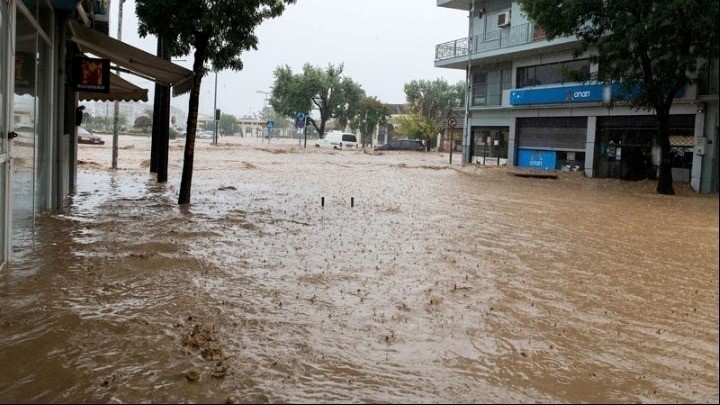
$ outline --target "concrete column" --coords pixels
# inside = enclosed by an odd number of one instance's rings
[[[585,173],[586,177],[591,178],[593,177],[594,169],[594,153],[596,141],[597,117],[593,116],[589,116],[587,122],[587,133],[586,137],[585,158]]]
[[[517,117],[513,117],[509,119],[508,147],[508,161],[507,163],[508,167],[515,166],[516,144],[516,123]]]

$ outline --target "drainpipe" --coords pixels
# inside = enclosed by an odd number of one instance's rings
[[[469,145],[471,136],[470,119],[470,115],[469,111],[471,99],[472,87],[471,63],[473,43],[473,21],[475,13],[475,4],[476,0],[471,0],[469,16],[469,25],[467,46],[468,62],[466,76],[466,86],[465,109],[465,131],[463,143],[463,150],[462,163],[465,164],[470,162],[471,158],[469,155],[470,150]],[[451,141],[451,148],[454,146]]]

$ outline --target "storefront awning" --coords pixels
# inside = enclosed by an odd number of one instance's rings
[[[137,86],[123,79],[120,76],[110,73],[110,89],[109,93],[88,92],[78,91],[80,101],[141,101],[148,102],[148,90]]]
[[[109,59],[113,63],[131,72],[154,81],[158,83],[173,87],[173,95],[177,96],[189,91],[192,87],[192,80],[194,73],[190,70],[177,65],[90,28],[83,26],[80,22],[71,19],[68,23],[72,41],[78,45],[82,52],[90,53],[101,58]]]

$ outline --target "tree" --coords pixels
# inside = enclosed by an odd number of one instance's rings
[[[718,30],[719,6],[717,0],[649,0],[645,1],[627,0],[608,1],[596,0],[520,0],[523,11],[545,31],[548,39],[564,36],[577,36],[582,44],[576,51],[576,56],[585,51],[591,50],[590,61],[599,65],[595,80],[605,83],[621,83],[623,94],[633,97],[622,97],[624,102],[637,109],[654,110],[657,118],[657,140],[661,148],[660,174],[658,179],[657,193],[670,195],[674,194],[672,179],[669,137],[669,125],[670,109],[677,94],[687,86],[696,83],[701,71],[709,68],[710,63],[718,58]]]
[[[437,122],[431,118],[421,114],[416,111],[408,115],[395,117],[394,119],[395,123],[396,133],[402,137],[413,139],[423,140],[427,148],[427,141],[433,139],[437,130]]]
[[[112,118],[102,115],[90,115],[83,118],[83,126],[87,129],[91,130],[100,131],[108,130],[112,125]],[[119,114],[119,124],[122,126],[127,126],[128,120],[127,116],[123,114]]]
[[[193,0],[136,0],[136,11],[139,21],[139,31],[141,38],[154,33],[170,46],[171,56],[184,56],[194,50],[193,70],[195,74],[188,104],[187,132],[185,145],[183,169],[178,204],[188,204],[190,201],[199,98],[202,79],[209,71],[217,71],[225,69],[242,70],[243,63],[240,57],[243,51],[257,49],[258,39],[255,33],[255,28],[266,19],[281,15],[287,4],[292,4],[296,0],[231,0],[215,1]]]
[[[453,114],[453,110],[464,105],[465,91],[465,83],[459,82],[454,85],[450,85],[443,79],[437,79],[433,81],[417,80],[406,83],[404,87],[409,115],[398,119],[400,135],[426,141],[433,139],[438,131],[444,127],[445,123]],[[407,120],[417,120],[413,124]]]
[[[219,123],[219,128],[221,133],[225,135],[234,135],[235,131],[235,128],[237,120],[235,116],[228,114],[222,113]]]
[[[143,131],[147,130],[148,127],[152,127],[152,119],[149,117],[145,115],[141,115],[136,118],[134,123],[134,127],[142,129]]]
[[[361,134],[362,147],[365,148],[370,136],[378,125],[385,125],[391,112],[389,106],[381,102],[374,97],[366,97],[358,104],[356,116],[350,120],[349,125],[351,129],[355,131],[359,130]]]
[[[287,116],[279,114],[272,109],[272,107],[266,105],[256,116],[259,119],[266,121],[273,121],[275,125],[275,129],[287,129],[291,128],[294,124],[295,120]]]
[[[282,66],[275,69],[274,73],[275,79],[269,104],[279,114],[294,119],[299,112],[309,114],[316,109],[320,118],[309,120],[309,124],[315,127],[320,135],[324,135],[327,122],[331,119],[336,119],[341,127],[345,127],[356,114],[358,105],[365,96],[365,93],[361,86],[350,79],[342,75],[344,65],[335,66],[331,64],[324,70],[306,63],[303,68],[303,73],[295,75],[289,66]]]

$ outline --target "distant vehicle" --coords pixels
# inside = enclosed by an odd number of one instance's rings
[[[214,132],[212,131],[202,131],[197,134],[197,137],[203,139],[213,139],[214,135]]]
[[[324,137],[316,141],[315,144],[316,147],[324,147],[336,149],[353,149],[357,148],[357,138],[355,134],[344,133],[340,131],[331,131],[326,133]]]
[[[34,131],[34,127],[31,125],[25,124],[21,124],[14,127],[14,130],[20,132],[32,132]]]
[[[77,127],[77,142],[80,144],[89,144],[102,145],[106,142],[99,136],[95,135],[91,133],[83,127]]]
[[[425,151],[425,146],[420,140],[400,139],[392,140],[387,143],[387,144],[375,147],[375,150],[380,150],[378,151],[387,150],[389,151],[394,150],[421,151]]]

